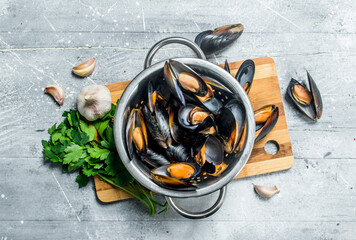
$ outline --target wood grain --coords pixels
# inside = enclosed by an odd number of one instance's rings
[[[272,58],[264,57],[254,59],[256,70],[254,79],[249,96],[254,110],[258,109],[263,106],[269,104],[274,104],[279,107],[279,119],[273,130],[262,140],[255,145],[250,158],[246,165],[236,178],[240,178],[284,170],[289,168],[293,165],[294,159],[289,134],[284,111],[275,64]],[[117,188],[101,180],[96,175],[95,180],[95,187],[98,199],[103,202],[111,202],[131,198],[132,196]],[[116,83],[105,85],[110,89],[113,103],[117,101],[130,81]],[[278,145],[279,151],[274,155],[270,155],[264,150],[264,146],[269,141],[275,141]],[[243,61],[230,63],[230,70],[234,76]]]

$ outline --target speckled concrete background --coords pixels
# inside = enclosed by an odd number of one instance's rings
[[[355,84],[356,42],[356,4],[355,0],[305,1],[260,0],[250,1],[122,1],[66,0],[58,1],[0,0],[0,236],[0,240],[19,239],[356,239],[356,131]],[[233,46],[210,60],[215,63],[222,63],[226,59],[234,61],[263,56],[273,57],[276,63],[282,93],[284,94],[290,78],[305,79],[307,68],[318,84],[323,97],[325,109],[322,119],[316,123],[310,122],[285,100],[285,109],[295,157],[294,167],[287,171],[233,181],[229,186],[226,202],[218,213],[207,219],[194,221],[185,219],[171,210],[164,216],[150,217],[145,209],[138,201],[129,200],[114,204],[102,204],[96,199],[92,182],[85,188],[79,190],[75,181],[75,175],[62,174],[59,168],[43,163],[40,140],[49,138],[45,130],[55,122],[61,121],[61,112],[75,106],[75,98],[81,87],[92,83],[103,84],[132,79],[143,67],[143,61],[149,48],[160,39],[171,36],[181,36],[193,39],[200,31],[231,23],[243,23],[246,31]],[[98,59],[97,67],[91,78],[81,79],[72,77],[71,67],[94,56]],[[55,83],[61,85],[68,93],[63,107],[59,108],[48,95],[43,94],[44,86]],[[278,186],[282,192],[267,201],[261,199],[253,192],[252,183]],[[187,48],[172,45],[161,50],[155,60],[176,56],[194,56]],[[213,202],[215,195],[199,200],[184,202],[192,208]]]

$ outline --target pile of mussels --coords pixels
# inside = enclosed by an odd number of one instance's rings
[[[148,83],[147,102],[141,101],[141,105],[131,110],[126,124],[126,143],[129,154],[132,160],[135,151],[139,157],[151,170],[151,177],[159,185],[170,188],[183,187],[197,187],[199,182],[219,176],[240,154],[245,142],[246,120],[246,112],[242,104],[229,89],[219,83],[215,80],[205,76],[201,76],[188,66],[178,61],[170,60],[164,64],[163,74],[165,81],[160,80],[155,82],[151,81]],[[262,139],[274,126],[278,119],[278,106],[268,105],[255,112],[257,134],[255,141]],[[235,77],[248,94],[251,87],[255,71],[255,66],[253,60],[246,60],[239,69]],[[230,72],[227,61],[224,68]]]

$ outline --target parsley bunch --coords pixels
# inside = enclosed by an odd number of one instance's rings
[[[155,214],[157,205],[164,208],[161,212],[166,212],[168,208],[168,202],[162,204],[154,200],[152,192],[146,189],[133,178],[123,165],[116,150],[113,134],[113,119],[116,107],[113,103],[111,111],[102,118],[92,122],[88,122],[75,110],[65,111],[62,116],[66,118],[57,127],[55,123],[48,131],[51,137],[49,141],[42,140],[43,152],[46,160],[56,163],[61,163],[63,172],[71,172],[78,171],[79,173],[75,181],[79,184],[79,188],[86,186],[91,176],[97,175],[103,180],[123,190],[139,200],[148,207],[151,216]]]

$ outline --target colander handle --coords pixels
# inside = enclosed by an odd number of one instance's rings
[[[223,203],[226,195],[227,187],[228,186],[225,186],[220,189],[220,192],[217,200],[216,201],[213,206],[206,210],[199,212],[192,212],[184,209],[175,203],[172,197],[170,197],[166,196],[166,200],[175,211],[181,215],[187,218],[194,219],[198,219],[205,218],[210,216],[219,210]]]
[[[200,59],[206,60],[206,56],[197,44],[185,38],[179,37],[170,37],[168,38],[163,39],[155,44],[149,51],[146,56],[146,58],[144,64],[144,69],[150,67],[152,63],[152,59],[159,49],[169,44],[175,44],[173,43],[185,45],[192,49]]]

